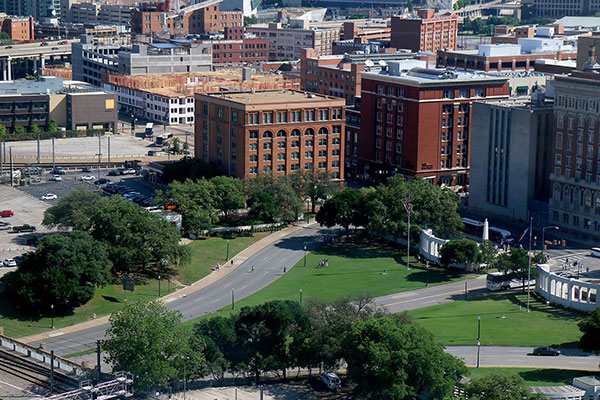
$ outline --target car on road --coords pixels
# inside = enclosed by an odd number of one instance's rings
[[[532,354],[534,355],[541,356],[559,356],[561,352],[557,349],[551,347],[543,346],[541,347],[537,347],[533,350]]]
[[[58,196],[56,194],[50,193],[48,193],[44,195],[39,199],[44,200],[53,200],[58,199]]]
[[[47,46],[50,44],[47,42],[43,42],[39,45],[42,46]]]
[[[86,181],[91,181],[96,179],[95,176],[91,175],[83,175],[81,178],[81,180]]]
[[[10,258],[9,259],[5,259],[3,262],[3,266],[6,267],[16,267],[17,265],[16,261],[14,259]]]
[[[52,47],[52,50],[59,50],[59,48],[57,47]]]
[[[112,170],[108,172],[108,176],[117,176],[119,175],[119,171],[115,170]]]
[[[335,373],[331,372],[326,372],[322,374],[321,375],[321,380],[329,389],[333,389],[334,390],[341,387],[341,381],[340,379]]]
[[[17,226],[13,226],[13,231],[16,232],[32,232],[36,231],[36,227],[28,224],[24,224],[24,225]]]
[[[600,248],[598,247],[596,247],[591,249],[591,256],[598,257],[600,257]]]
[[[11,45],[7,46],[6,45],[5,49],[11,49],[14,47]]]
[[[124,168],[122,174],[127,175],[134,175],[136,172],[137,171],[133,168]]]
[[[108,184],[112,182],[107,178],[100,178],[94,182],[94,185],[99,185]]]
[[[91,173],[92,171],[92,167],[90,166],[85,166],[83,167],[82,168],[82,172]]]
[[[64,40],[66,41],[61,41],[57,43],[60,45],[64,45],[68,44],[68,41]]]
[[[54,175],[48,180],[53,181],[60,182],[62,181],[62,177],[59,175]]]
[[[0,217],[10,217],[14,215],[14,212],[11,210],[3,210],[1,211],[0,212]]]
[[[0,222],[0,230],[8,230],[12,229],[12,225],[10,223],[4,222]]]
[[[58,175],[66,174],[66,170],[64,168],[60,167],[55,167],[53,171],[54,174],[60,174]]]

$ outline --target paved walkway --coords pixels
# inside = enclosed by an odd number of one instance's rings
[[[159,299],[164,303],[168,303],[178,298],[185,297],[202,289],[212,284],[226,276],[236,269],[247,259],[272,244],[314,222],[304,223],[300,223],[288,227],[272,234],[256,242],[236,255],[227,263],[221,266],[219,271],[214,271],[205,277],[191,285],[187,286]],[[77,332],[109,323],[109,315],[66,327],[29,336],[19,338],[20,342],[28,343],[46,340],[54,336]]]

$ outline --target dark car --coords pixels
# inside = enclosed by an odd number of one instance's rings
[[[50,44],[47,42],[43,42],[39,45],[42,46],[47,46]]]
[[[23,224],[25,225],[17,226],[13,226],[13,231],[16,232],[32,232],[36,231],[36,227],[28,224]]]
[[[64,168],[60,167],[55,167],[57,168],[54,168],[53,172],[54,174],[58,174],[63,175],[61,174],[66,174],[66,170]]]
[[[10,217],[14,215],[14,212],[11,210],[3,210],[1,211],[0,212],[0,217]]]
[[[560,351],[554,348],[550,347],[544,347],[538,347],[534,349],[532,354],[534,355],[541,356],[558,356],[560,355]]]
[[[82,172],[88,172],[88,173],[92,172],[92,167],[90,166],[86,166],[82,167]]]
[[[94,182],[94,185],[100,185],[107,184],[111,182],[109,179],[105,178],[100,178]]]
[[[111,170],[110,172],[109,170],[108,176],[118,176],[119,174],[120,173],[116,170]]]
[[[5,49],[11,49],[14,47],[11,45],[7,46],[6,45]]]

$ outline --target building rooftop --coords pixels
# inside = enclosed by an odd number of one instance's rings
[[[598,376],[586,376],[582,377],[578,377],[573,379],[574,383],[576,381],[584,384],[590,386],[600,386],[600,377]]]
[[[568,28],[578,27],[589,28],[596,28],[600,27],[600,17],[592,17],[570,16],[566,16],[554,22],[554,24],[561,24]]]
[[[252,105],[278,103],[311,103],[336,100],[336,101],[343,102],[346,100],[330,96],[291,90],[279,90],[277,91],[243,92],[218,94],[210,94],[210,96],[219,97],[234,102],[247,105]]]
[[[562,395],[566,398],[568,396],[585,396],[585,391],[570,385],[566,385],[564,386],[560,386],[538,387],[530,387],[531,392],[536,393],[551,395],[554,395],[552,398],[555,398],[555,395]]]

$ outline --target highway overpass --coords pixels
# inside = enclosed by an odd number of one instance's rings
[[[13,67],[13,61],[24,59],[29,70],[35,72],[40,72],[44,69],[46,60],[52,60],[57,58],[66,59],[70,59],[71,53],[71,43],[78,40],[63,40],[59,41],[52,41],[31,43],[0,47],[0,66],[1,72],[0,76],[2,80],[11,80],[14,78]],[[42,46],[41,43],[48,43],[48,45]],[[68,44],[58,44],[66,42]]]

